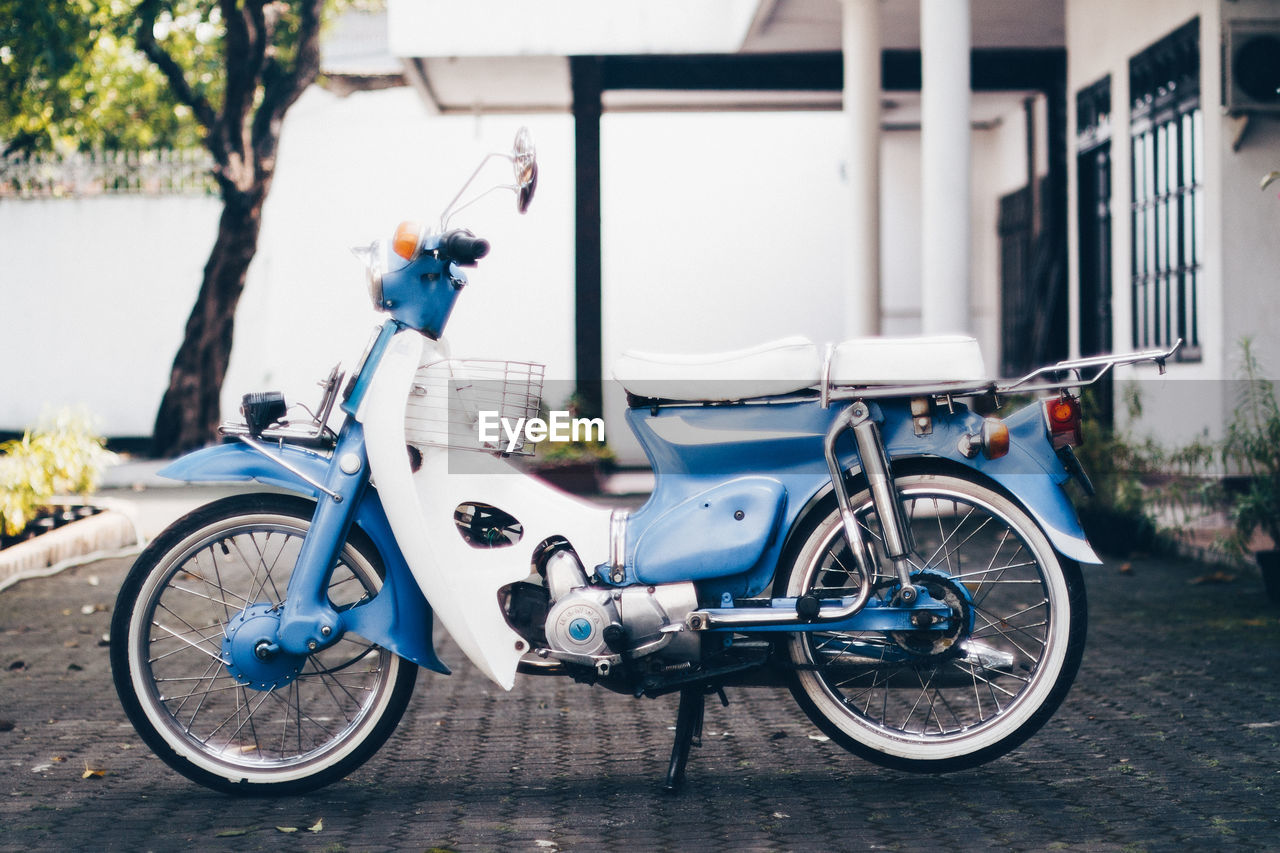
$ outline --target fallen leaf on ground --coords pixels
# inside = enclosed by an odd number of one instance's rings
[[[1194,578],[1189,583],[1193,585],[1212,584],[1220,584],[1231,583],[1236,579],[1235,575],[1220,570]]]
[[[324,827],[323,824],[323,820],[321,817],[315,824],[310,827],[308,827],[308,831],[315,833],[322,831]]]
[[[1133,573],[1132,563],[1127,562],[1120,565],[1118,569],[1119,573],[1124,574],[1129,574]]]
[[[276,826],[276,828],[279,832],[286,833],[293,833],[298,831],[297,827]]]
[[[99,778],[103,777],[107,774],[107,770],[103,768],[91,767],[87,761],[85,763],[85,769],[82,775],[82,779]]]
[[[216,833],[214,837],[236,837],[245,835],[249,833],[251,829],[245,828],[240,828],[236,829],[230,829],[221,831]]]

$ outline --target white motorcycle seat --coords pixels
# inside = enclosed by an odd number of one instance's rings
[[[978,342],[974,337],[960,335],[907,337],[870,337],[847,340],[838,345],[832,354],[829,381],[834,385],[876,385],[944,382],[981,382],[989,378]]]
[[[728,401],[787,394],[816,386],[821,381],[822,357],[819,347],[803,336],[792,336],[743,349],[702,354],[664,354],[634,351],[625,351],[614,364],[614,376],[630,394],[641,397],[673,400]]]
[[[614,365],[614,376],[630,394],[644,398],[690,401],[729,401],[788,394],[820,386],[824,367],[824,350],[802,336],[793,336],[739,350],[701,354],[662,354],[626,350]],[[832,351],[828,382],[833,385],[859,386],[951,382],[981,382],[988,378],[978,341],[965,335],[897,337],[872,337],[851,339],[838,344]]]

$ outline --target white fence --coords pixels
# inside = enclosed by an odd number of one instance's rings
[[[0,159],[0,198],[67,198],[115,194],[167,195],[174,194],[213,194],[217,190],[210,173],[213,162],[210,154],[202,149],[178,150],[80,152],[66,156],[54,154],[8,155]]]

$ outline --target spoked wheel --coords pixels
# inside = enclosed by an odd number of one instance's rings
[[[198,783],[226,792],[284,794],[312,790],[344,776],[371,756],[393,731],[411,696],[418,667],[350,633],[328,648],[306,655],[291,655],[271,645],[284,595],[314,508],[313,502],[281,495],[243,495],[208,504],[175,523],[143,552],[123,584],[112,620],[111,655],[115,685],[128,716],[147,744],[172,767]],[[377,593],[383,569],[375,548],[354,528],[327,587],[330,602],[341,611]]]
[[[1083,652],[1086,624],[1085,594],[1079,566],[1058,556],[1036,524],[1008,498],[979,484],[951,476],[915,475],[896,479],[916,547],[910,563],[913,583],[950,608],[950,619],[928,630],[885,632],[819,631],[792,635],[787,646],[795,668],[792,691],[805,711],[823,731],[851,751],[878,764],[903,770],[937,772],[972,767],[1005,754],[1037,731],[1062,702],[1074,678]],[[837,513],[831,513],[807,537],[785,579],[787,596],[841,597],[861,586]],[[882,536],[868,492],[851,499],[865,538],[879,545]],[[872,580],[874,597],[890,603],[899,589],[896,577],[888,565]]]

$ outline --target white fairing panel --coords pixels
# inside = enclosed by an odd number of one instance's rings
[[[449,452],[445,447],[421,447],[423,465],[413,473],[406,450],[405,406],[419,366],[445,357],[443,345],[406,330],[391,340],[356,416],[364,427],[372,475],[391,526],[408,565],[439,620],[468,658],[483,672],[506,690],[513,687],[518,661],[529,646],[506,622],[498,601],[499,589],[529,576],[534,550],[553,535],[568,539],[587,568],[606,562],[609,551],[609,509],[588,504],[528,476],[499,458],[483,453],[469,453],[464,473],[450,471]],[[517,545],[500,548],[475,548],[463,539],[453,517],[459,504],[481,502],[501,509],[521,521],[524,533]],[[429,394],[447,389],[427,389]]]

